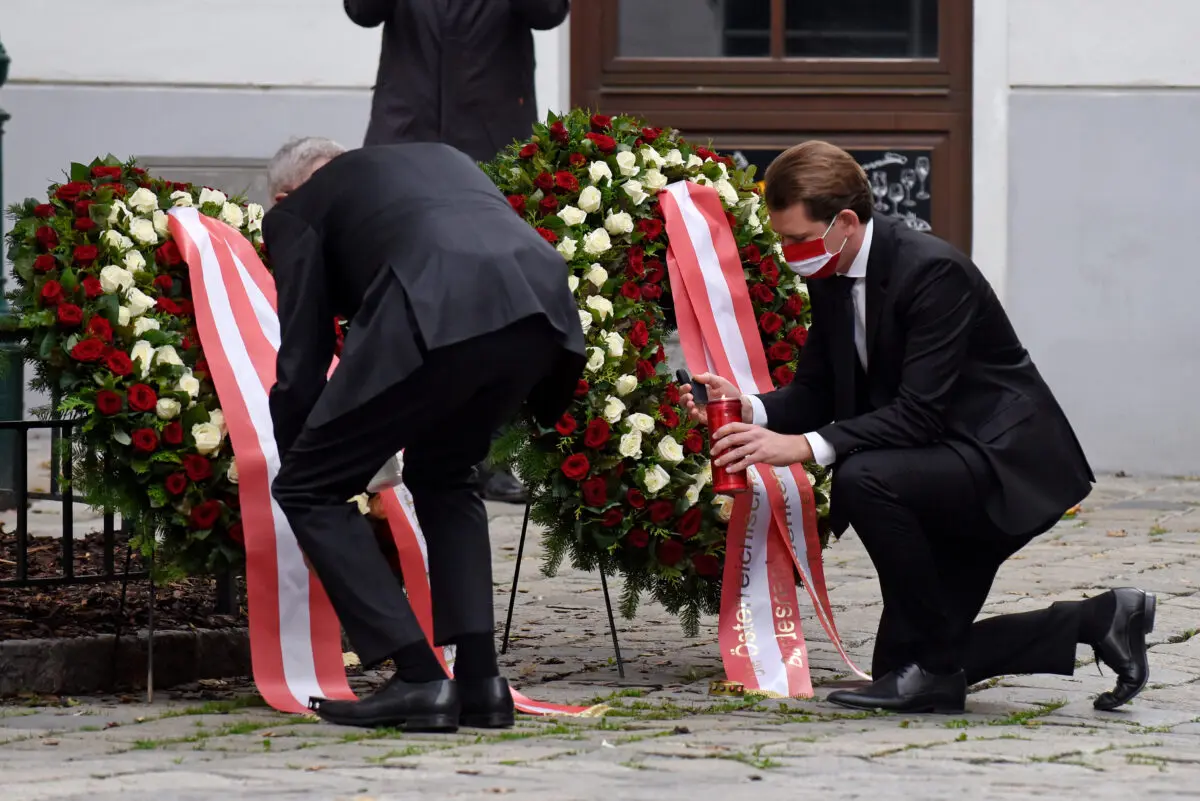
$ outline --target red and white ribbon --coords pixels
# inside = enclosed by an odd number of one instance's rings
[[[280,464],[268,403],[280,337],[274,280],[248,241],[234,229],[189,207],[170,211],[169,230],[188,264],[198,332],[226,421],[239,472],[239,495],[247,562],[247,591],[254,680],[264,699],[278,711],[306,713],[310,697],[353,699],[343,663],[341,629],[329,600],[315,574],[310,571],[287,520],[269,491]],[[408,597],[425,635],[432,644],[433,622],[426,547],[407,491],[401,484],[383,494],[388,521],[400,555]],[[512,691],[518,709],[526,714],[587,716],[602,712],[603,708],[542,704]]]
[[[780,696],[811,697],[812,689],[806,646],[802,635],[793,567],[801,574],[818,619],[847,665],[859,676],[867,677],[848,657],[835,627],[824,576],[814,497],[808,477],[800,464],[785,468],[757,465],[748,470],[752,491],[736,498],[728,531],[718,636],[727,677],[752,689]],[[678,181],[659,194],[669,243],[668,270],[683,352],[691,372],[712,371],[730,380],[744,392],[754,394],[774,389],[735,239],[716,189]]]

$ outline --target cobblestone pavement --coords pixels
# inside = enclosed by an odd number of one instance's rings
[[[1195,797],[1200,771],[1200,616],[1200,481],[1105,478],[1075,520],[1067,520],[1005,566],[992,592],[988,614],[1026,610],[1114,586],[1136,585],[1159,594],[1158,628],[1152,637],[1152,683],[1134,705],[1119,713],[1093,712],[1090,697],[1112,685],[1112,676],[1099,676],[1090,652],[1081,649],[1075,677],[1013,677],[975,690],[960,718],[846,714],[819,699],[847,674],[813,622],[807,626],[818,698],[778,703],[707,696],[707,682],[720,672],[711,620],[697,639],[687,640],[668,616],[648,605],[637,622],[618,622],[628,678],[616,676],[598,577],[566,570],[553,580],[540,576],[537,543],[527,548],[506,672],[525,691],[538,699],[579,703],[603,698],[613,710],[603,719],[522,719],[514,731],[415,736],[342,729],[264,710],[246,689],[161,694],[151,706],[138,699],[75,699],[57,707],[0,706],[0,796],[6,800],[69,799],[140,801],[144,799],[347,799],[486,798],[501,794],[523,799],[679,798],[972,799]],[[866,664],[879,606],[877,585],[862,547],[850,534],[827,552],[827,572],[840,627],[856,660]],[[497,615],[502,621],[521,520],[519,508],[493,506]]]

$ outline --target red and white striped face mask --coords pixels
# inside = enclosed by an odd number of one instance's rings
[[[825,278],[835,274],[839,261],[840,254],[846,243],[845,239],[837,252],[829,252],[826,240],[836,221],[836,217],[823,235],[819,238],[783,246],[783,256],[789,267],[796,273],[805,278]]]

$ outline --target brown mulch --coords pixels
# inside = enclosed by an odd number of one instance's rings
[[[121,591],[120,577],[125,567],[125,542],[119,538],[114,556],[115,579],[102,583],[64,586],[56,585],[25,588],[0,587],[0,640],[63,637],[69,638],[116,633],[119,621],[121,630],[125,635],[148,626],[150,587],[146,579],[130,580],[123,615],[119,616]],[[210,578],[194,578],[174,582],[155,588],[155,630],[221,629],[245,626],[245,602],[235,615],[214,615],[216,581]],[[27,577],[62,576],[60,538],[29,538]],[[74,572],[76,576],[104,574],[103,537],[98,532],[74,539]],[[13,532],[0,531],[0,580],[16,578],[16,538]],[[142,572],[146,566],[136,552],[131,561],[131,573]],[[244,598],[244,582],[239,578],[240,597]]]

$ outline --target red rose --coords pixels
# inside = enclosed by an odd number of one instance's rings
[[[129,406],[136,411],[143,412],[147,412],[154,409],[158,399],[156,392],[148,385],[139,383],[132,386],[128,391]]]
[[[144,453],[150,453],[157,449],[159,439],[157,434],[153,428],[142,428],[132,432],[131,436],[133,447],[137,450]]]
[[[582,454],[573,454],[565,459],[560,469],[567,478],[576,481],[582,480],[587,474],[590,468],[590,464],[586,456]]]
[[[58,306],[57,313],[58,322],[67,327],[74,327],[82,324],[83,314],[82,309],[76,305],[68,303],[63,303]]]
[[[49,254],[41,254],[35,258],[33,266],[36,271],[45,273],[55,268],[57,263],[55,257]]]
[[[86,297],[93,298],[97,297],[103,293],[103,288],[101,282],[96,278],[92,276],[87,276],[81,281]]]
[[[177,302],[178,313],[183,316],[191,316],[194,311],[194,306],[192,301],[186,298],[183,298]]]
[[[164,427],[162,433],[162,438],[167,444],[177,446],[183,443],[183,430],[182,425],[178,420],[167,423]]]
[[[59,303],[63,295],[63,289],[61,284],[55,280],[48,280],[43,286],[40,292],[40,296],[43,302],[47,305],[55,305]]]
[[[59,242],[57,233],[54,229],[48,226],[38,227],[35,233],[35,238],[38,244],[45,250],[51,250],[57,246]]]
[[[548,195],[545,195],[539,203],[539,207],[542,213],[548,215],[554,212],[558,207],[558,201],[557,196],[552,194]]]
[[[644,274],[644,252],[642,248],[636,247],[631,247],[628,252],[628,262],[626,272],[629,277],[634,278],[641,278]]]
[[[777,333],[782,326],[783,322],[782,318],[777,314],[773,312],[766,312],[760,316],[758,321],[760,329],[764,332],[769,335]]]
[[[75,359],[82,362],[95,362],[102,358],[105,352],[106,346],[101,340],[93,338],[87,338],[78,342],[70,351],[70,355]]]
[[[569,163],[575,167],[583,167],[587,162],[587,157],[580,153],[572,153],[569,158]]]
[[[236,490],[233,494],[226,496],[225,501],[226,505],[232,509],[240,509],[240,497]]]
[[[586,447],[597,449],[605,445],[611,437],[611,429],[608,423],[604,419],[596,418],[589,422],[584,435],[584,443]]]
[[[508,195],[507,199],[510,205],[516,213],[524,215],[526,204],[526,200],[525,196],[518,194]]]
[[[153,283],[155,286],[165,291],[170,291],[173,285],[173,279],[168,275],[163,274],[155,277]]]
[[[49,218],[55,216],[56,210],[52,204],[44,203],[35,206],[33,212],[34,216],[40,218]]]
[[[78,200],[83,192],[91,190],[92,186],[90,182],[80,181],[72,181],[58,187],[55,191],[55,197],[68,203],[73,203]]]
[[[175,266],[182,262],[182,256],[175,241],[168,241],[155,250],[155,260],[158,264],[166,266]]]
[[[553,189],[555,184],[553,176],[546,172],[543,172],[536,176],[533,182],[536,188],[546,191]]]
[[[99,255],[98,247],[92,245],[82,245],[75,248],[73,252],[73,260],[75,264],[82,266],[87,266],[95,262]]]
[[[684,539],[689,539],[696,535],[699,531],[702,518],[702,514],[699,507],[693,506],[682,515],[678,520],[675,527],[676,532],[680,534]]]
[[[156,301],[156,305],[157,309],[166,313],[176,315],[181,313],[181,307],[173,300],[164,296],[160,296]]]
[[[657,284],[649,283],[642,286],[641,291],[642,297],[646,300],[650,301],[660,299],[663,293],[662,288]]]
[[[758,264],[762,257],[761,250],[753,243],[743,247],[740,251],[740,255],[743,262],[754,264]]]
[[[164,481],[165,489],[172,495],[180,495],[186,490],[188,483],[186,475],[181,472],[170,474]]]
[[[651,218],[640,220],[637,225],[639,231],[643,233],[647,239],[656,239],[663,233],[663,225],[660,220]]]
[[[519,157],[523,159],[530,159],[539,152],[538,144],[530,142],[522,147],[519,152]]]
[[[581,483],[581,491],[585,504],[589,506],[598,507],[604,505],[608,499],[607,483],[606,479],[599,476],[595,476]]]
[[[651,360],[656,364],[661,363],[666,361],[666,354],[663,346],[660,342]]]
[[[563,436],[568,436],[576,430],[577,426],[577,422],[570,414],[564,413],[556,425],[555,428],[558,433]]]
[[[590,119],[590,123],[594,131],[602,131],[611,128],[612,124],[612,117],[607,115],[593,114]]]
[[[583,397],[587,395],[590,389],[589,383],[583,379],[578,379],[577,386],[575,392],[575,397]]]
[[[701,452],[704,446],[704,438],[697,430],[693,429],[687,433],[684,439],[683,444],[684,449],[693,454]]]
[[[639,287],[631,281],[626,281],[622,286],[620,290],[621,295],[628,299],[636,301],[641,298],[641,293]]]
[[[678,426],[680,421],[678,414],[670,405],[660,405],[659,410],[661,421],[669,428],[674,428]]]
[[[233,524],[229,529],[228,533],[231,540],[238,544],[244,544],[244,538],[243,525],[240,521]]]
[[[185,182],[173,182],[172,187],[174,190],[181,191],[192,191],[192,187],[189,183]]]
[[[778,285],[780,272],[778,265],[772,256],[768,255],[759,264],[760,271],[768,285],[773,287]]]
[[[738,225],[738,221],[736,216],[731,212],[727,212],[725,214],[727,222],[731,229],[736,229]]]
[[[794,355],[794,348],[786,342],[781,341],[773,344],[768,348],[767,353],[768,358],[772,360],[786,362],[791,360]]]
[[[698,554],[692,557],[692,563],[696,573],[701,576],[708,577],[714,577],[719,575],[721,567],[720,563],[717,557],[705,554]]]
[[[103,415],[115,415],[121,411],[123,404],[123,400],[119,393],[111,390],[104,389],[98,391],[96,397],[96,407]]]
[[[665,267],[661,261],[657,259],[653,259],[645,262],[646,276],[646,280],[651,282],[658,283],[665,277]]]
[[[639,509],[644,507],[646,503],[646,499],[643,493],[639,490],[635,488],[632,488],[627,491],[626,498],[628,504],[633,507]]]
[[[794,377],[794,373],[790,368],[785,365],[781,365],[775,369],[772,373],[775,383],[779,386],[785,386],[791,383]]]
[[[213,527],[219,519],[221,510],[221,506],[219,502],[214,500],[207,500],[194,507],[190,513],[189,520],[192,526],[197,529],[208,529]]]
[[[97,227],[95,222],[89,218],[76,218],[73,223],[73,228],[78,231],[85,232],[93,230]]]
[[[189,479],[195,482],[202,481],[211,477],[212,473],[212,466],[210,460],[198,454],[190,454],[182,458],[182,464]]]
[[[631,546],[637,548],[645,548],[649,542],[649,535],[643,528],[634,528],[628,532],[625,538],[627,543]]]
[[[803,325],[798,325],[787,334],[786,340],[801,348],[806,344],[808,336],[808,331]]]
[[[548,128],[548,132],[551,139],[560,145],[569,143],[570,139],[570,135],[562,121],[553,122]]]
[[[788,316],[794,318],[800,316],[805,307],[804,297],[799,294],[794,294],[788,298],[783,307],[783,313]]]
[[[674,515],[675,503],[668,500],[657,500],[650,504],[648,512],[651,520],[655,523],[660,523],[664,522]]]
[[[113,184],[109,187],[115,196],[122,199],[127,193],[127,188],[122,184]]]
[[[568,172],[564,171],[558,171],[554,177],[555,186],[558,190],[568,192],[575,192],[579,191],[579,183],[575,176]]]
[[[660,562],[667,566],[674,566],[683,558],[685,551],[683,544],[677,540],[671,539],[659,543],[657,547],[657,555]]]
[[[586,138],[593,142],[594,146],[601,152],[607,154],[614,152],[617,146],[615,139],[607,135],[596,133],[587,133]]]
[[[194,373],[205,375],[209,374],[209,367],[206,360],[202,357],[196,360],[194,367]]]
[[[638,360],[636,364],[636,371],[637,377],[641,380],[647,380],[654,377],[657,373],[654,362],[646,360]]]
[[[108,166],[98,165],[91,168],[91,175],[96,178],[102,178],[119,179],[123,170],[118,166]],[[137,171],[135,167],[135,172]]]
[[[757,283],[750,287],[750,294],[751,298],[761,304],[768,304],[772,303],[774,299],[774,295],[769,287],[764,283]]]
[[[536,230],[543,239],[549,243],[554,244],[558,239],[557,235],[552,231],[542,227],[538,227]]]
[[[644,127],[641,132],[644,139],[649,142],[653,142],[661,136],[663,132],[663,128],[651,127]]]
[[[695,152],[697,156],[703,160],[716,159],[716,154],[707,148],[703,147],[697,147]]]
[[[89,319],[86,329],[89,335],[96,337],[106,343],[111,343],[113,338],[113,333],[111,325],[106,318],[97,315]]]
[[[612,528],[620,524],[624,518],[623,512],[618,508],[614,508],[605,512],[601,522],[604,527]]]

